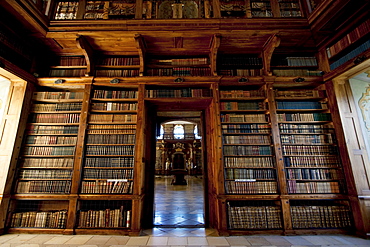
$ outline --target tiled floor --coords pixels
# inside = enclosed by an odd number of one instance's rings
[[[188,179],[188,186],[176,185],[171,185],[171,178],[166,178],[162,177],[157,179],[156,183],[155,208],[155,223],[157,227],[143,231],[141,235],[136,237],[103,235],[61,235],[51,234],[47,235],[39,234],[7,234],[0,236],[0,247],[73,247],[117,247],[121,246],[136,247],[146,246],[159,247],[169,246],[178,247],[190,246],[193,247],[210,246],[214,247],[218,246],[223,247],[233,246],[274,247],[370,247],[370,240],[366,240],[358,237],[343,235],[308,235],[296,236],[262,235],[238,236],[222,237],[218,236],[214,230],[200,227],[204,225],[203,210],[203,192],[202,181],[200,178]]]
[[[142,236],[133,237],[123,236],[97,235],[56,235],[52,234],[48,235],[36,234],[7,234],[0,236],[0,247],[72,247],[109,247],[130,246],[128,247],[155,246],[161,247],[168,246],[179,247],[190,246],[195,247],[208,246],[217,247],[215,246],[226,247],[230,246],[277,247],[370,247],[370,241],[352,236],[342,235],[313,235],[291,236],[267,235],[245,236],[236,236],[224,237],[212,236],[212,231],[205,229],[172,229],[167,228],[163,229],[156,229],[144,231]]]
[[[157,176],[155,180],[155,214],[154,225],[158,227],[188,227],[186,228],[195,227],[204,227],[204,196],[203,181],[201,177],[186,177],[187,185],[171,185],[172,180],[172,176]]]

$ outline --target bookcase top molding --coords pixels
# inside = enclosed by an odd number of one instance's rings
[[[137,44],[135,37],[140,36],[145,47],[145,53],[149,55],[176,56],[181,56],[208,55],[211,48],[211,42],[214,35],[219,35],[220,39],[220,43],[218,47],[218,52],[228,54],[260,54],[264,48],[267,41],[273,36],[278,36],[280,39],[280,44],[277,48],[282,52],[292,50],[296,47],[303,47],[308,51],[312,52],[316,49],[313,42],[310,38],[310,33],[309,29],[280,30],[235,30],[231,31],[225,30],[214,30],[210,29],[199,31],[143,31],[137,32],[125,31],[105,31],[91,32],[87,31],[69,32],[49,32],[47,35],[48,43],[55,54],[64,55],[83,55],[82,50],[76,44],[76,38],[80,36],[84,36],[94,52],[98,54],[113,55],[139,55]]]

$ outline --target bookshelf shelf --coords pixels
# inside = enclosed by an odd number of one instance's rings
[[[277,112],[287,112],[282,114],[278,113],[277,119],[279,123],[279,130],[280,140],[282,147],[282,155],[284,163],[288,194],[337,194],[344,193],[343,184],[343,178],[338,157],[339,153],[334,136],[334,130],[332,126],[329,107],[328,108],[325,91],[317,89],[304,89],[297,91],[275,91],[275,96],[281,98],[288,97],[288,101],[276,101],[277,108],[297,108],[295,109],[276,109]],[[295,120],[296,123],[286,121],[285,117]],[[317,122],[321,118],[328,121]],[[302,107],[307,108],[318,108],[316,109],[301,109]],[[318,111],[324,111],[324,113],[314,113]],[[288,112],[292,112],[296,111],[295,115]]]

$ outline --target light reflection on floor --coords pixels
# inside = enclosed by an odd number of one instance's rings
[[[154,226],[164,228],[162,227],[180,228],[178,227],[187,228],[199,228],[204,227],[204,196],[203,181],[201,177],[186,176],[187,185],[171,185],[172,176],[157,176],[155,180],[155,211]]]

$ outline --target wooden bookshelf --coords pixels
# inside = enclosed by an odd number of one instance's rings
[[[353,225],[353,216],[349,214],[351,207],[347,191],[328,100],[326,94],[325,86],[314,83],[287,87],[283,84],[275,83],[260,85],[246,82],[235,84],[219,84],[221,122],[224,192],[220,199],[224,215],[221,230],[224,234],[241,234],[252,230],[256,232],[275,232],[279,231],[290,232],[306,229],[325,230],[349,230]],[[250,153],[248,147],[254,147]],[[325,222],[326,217],[332,219]]]
[[[355,183],[354,168],[342,156],[348,145],[337,127],[341,125],[332,88],[328,91],[321,75],[321,65],[326,55],[327,69],[353,51],[357,52],[338,67],[354,62],[359,55],[368,55],[368,21],[358,26],[347,24],[353,21],[359,23],[365,14],[356,17],[358,12],[349,15],[343,23],[344,31],[339,31],[346,8],[355,1],[322,3],[309,18],[305,19],[308,2],[294,0],[196,1],[199,7],[197,15],[188,12],[178,21],[172,13],[158,14],[162,1],[95,1],[72,0],[55,2],[50,24],[43,20],[34,21],[27,11],[21,12],[23,22],[41,26],[29,32],[35,37],[46,37],[39,40],[58,59],[46,65],[48,72],[34,76],[32,83],[49,86],[42,97],[34,99],[27,124],[19,161],[11,161],[18,164],[13,183],[13,190],[9,195],[4,193],[3,198],[10,198],[9,209],[5,203],[1,210],[8,212],[7,232],[27,232],[76,234],[138,234],[153,209],[152,188],[154,177],[152,140],[155,132],[156,111],[172,111],[178,113],[197,110],[204,122],[202,143],[207,201],[206,223],[222,234],[244,234],[257,232],[287,234],[312,231],[325,232],[368,230],[368,200],[357,196],[368,184],[364,178]],[[15,42],[9,41],[7,33],[0,33],[1,42],[10,52],[5,54],[6,59],[23,69],[32,75],[31,64],[32,58]],[[37,217],[53,217],[60,213],[61,224],[41,224]],[[338,16],[315,14],[324,8],[340,11]],[[83,92],[83,97],[71,98],[60,95],[74,91]],[[8,12],[15,15],[22,7],[16,3],[16,8]],[[18,218],[27,218],[30,224],[22,223]],[[0,70],[8,69],[10,63],[6,63]],[[189,2],[184,4],[184,9],[190,8]],[[47,98],[49,93],[59,97]],[[332,68],[335,77],[339,70]],[[334,38],[325,38],[329,32]]]
[[[262,76],[262,59],[257,56],[252,54],[238,55],[223,54],[219,54],[217,62],[218,75],[225,76],[249,77]]]
[[[280,136],[288,186],[288,193],[293,194],[341,194],[345,193],[343,177],[340,163],[339,152],[336,143],[335,133],[324,90],[318,90],[314,89],[286,91],[276,89],[275,95],[277,110],[277,116],[279,123]]]
[[[19,166],[17,184],[15,192],[19,194],[27,193],[59,193],[66,194],[70,193],[73,167],[73,160],[75,153],[75,148],[77,141],[77,135],[82,104],[82,100],[83,92],[35,92],[27,129],[27,136],[24,142],[21,162]]]
[[[96,63],[95,70],[95,75],[98,77],[132,77],[139,76],[140,65],[140,61],[139,56],[109,56],[111,57],[106,56],[102,57],[101,55]]]
[[[54,77],[80,77],[84,76],[87,72],[87,64],[84,56],[61,56],[51,61],[52,66],[49,67],[49,70],[47,75],[45,76]]]
[[[176,76],[180,77],[189,76],[210,76],[211,74],[210,62],[208,57],[177,57],[175,58],[171,57],[162,57],[153,57],[147,60],[146,71],[145,76]]]
[[[131,88],[126,89],[102,88],[94,87],[92,94],[92,98],[88,123],[85,153],[85,159],[81,189],[81,193],[86,194],[132,194],[133,186],[134,164],[134,152],[136,140],[137,105],[138,91]]]
[[[312,56],[295,56],[277,55],[273,55],[271,61],[271,68],[273,75],[281,77],[292,77],[296,76],[307,77],[322,76],[322,72],[318,69],[318,65],[316,57]]]

